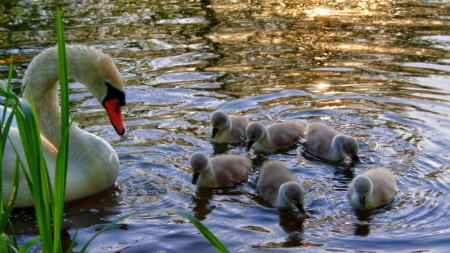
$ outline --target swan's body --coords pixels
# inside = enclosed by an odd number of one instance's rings
[[[205,187],[211,187],[230,186],[236,183],[241,182],[247,178],[248,171],[252,168],[252,163],[250,159],[242,156],[229,154],[225,155],[219,155],[212,158],[211,159],[203,153],[197,152],[192,155],[190,159],[191,167],[194,173],[192,183]]]
[[[247,149],[248,152],[253,146],[253,149],[259,152],[272,152],[277,150],[286,148],[295,144],[303,136],[304,128],[301,124],[294,122],[283,122],[271,124],[267,128],[263,125],[257,122],[255,122],[248,125],[246,130],[248,142]]]
[[[69,134],[69,157],[67,175],[65,201],[69,201],[84,197],[108,188],[112,186],[117,178],[119,167],[118,156],[112,147],[104,140],[83,130],[72,123]],[[33,59],[28,68],[22,83],[27,85],[24,92],[24,99],[28,100],[33,97],[40,129],[44,156],[53,185],[56,157],[60,143],[60,109],[57,96],[57,83],[59,79],[57,49],[53,47],[44,51]],[[122,121],[121,108],[125,103],[125,96],[121,77],[111,57],[98,50],[89,47],[68,45],[66,51],[68,70],[68,75],[88,88],[106,109],[118,134],[122,135],[125,131]],[[4,204],[8,200],[12,190],[12,184],[16,155],[11,145],[11,141],[26,164],[18,130],[14,125],[10,128],[9,135],[10,140],[6,144],[2,164],[3,168],[2,185]],[[21,171],[18,193],[15,204],[16,207],[34,206],[26,181]],[[33,165],[27,165],[32,169]],[[4,107],[0,107],[1,112]]]
[[[228,115],[222,111],[217,111],[212,114],[211,119],[211,124],[213,128],[212,130],[211,141],[214,143],[232,143],[239,142],[244,140],[246,136],[246,128],[249,123],[249,119],[244,116],[232,115]]]
[[[349,185],[347,197],[353,207],[360,209],[372,209],[389,203],[393,201],[398,192],[396,186],[394,173],[386,169],[372,169],[354,178],[351,184]]]
[[[281,209],[286,208],[291,208],[295,205],[301,213],[306,214],[304,207],[304,199],[305,191],[297,179],[285,166],[282,162],[275,160],[264,162],[257,184],[257,188],[260,196],[263,198],[273,206]]]
[[[339,132],[325,124],[320,122],[315,122],[310,124],[307,128],[305,137],[305,141],[304,145],[307,151],[313,155],[320,158],[331,161],[340,161],[344,159],[348,156],[352,158],[352,160],[357,161],[359,160],[358,153],[358,145],[354,137],[340,134]]]

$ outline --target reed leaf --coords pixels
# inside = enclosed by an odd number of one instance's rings
[[[35,115],[35,111],[29,103],[33,104],[33,97],[30,98],[30,103],[24,100],[20,100],[18,108],[15,114],[23,149],[27,163],[27,164],[35,166],[29,170],[30,178],[27,178],[28,185],[31,186],[30,190],[32,194],[35,206],[36,215],[42,247],[44,252],[52,252],[52,242],[51,238],[52,233],[50,204],[52,197],[50,180],[44,158],[43,158],[39,127]]]
[[[1,140],[0,149],[0,177],[3,171],[2,164],[4,152],[7,140],[10,127],[12,124],[14,114],[15,106],[9,113],[7,107],[9,103],[9,100],[7,96],[5,96],[5,101],[2,113],[0,119],[0,142]],[[0,231],[4,231],[5,226],[10,214],[12,210],[12,206],[7,206],[5,210],[3,203],[3,195],[2,191],[3,187],[3,183],[0,179],[0,212],[1,216],[0,227]],[[11,61],[9,66],[8,81],[7,83],[1,82],[2,88],[6,94],[12,94],[11,90],[12,68],[13,67],[12,62],[12,56],[10,56]],[[15,199],[14,193],[12,198]],[[19,171],[17,170],[14,172],[16,173]],[[14,177],[17,175],[15,173]]]
[[[61,115],[61,139],[56,162],[54,197],[54,201],[52,205],[53,215],[54,238],[53,252],[60,252],[61,243],[60,232],[62,225],[62,219],[64,212],[64,203],[66,183],[68,159],[69,139],[69,98],[68,77],[66,55],[64,35],[64,31],[60,8],[57,6],[56,17],[56,25],[58,48],[58,60],[60,81],[60,93]]]

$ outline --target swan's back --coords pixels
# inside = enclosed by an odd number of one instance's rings
[[[297,179],[285,166],[281,161],[276,160],[272,160],[264,163],[261,169],[259,178],[257,182],[257,188],[260,196],[272,205],[275,206],[277,205],[277,201],[279,189],[281,185],[287,182],[293,181],[298,183]]]
[[[362,174],[362,176],[369,178],[373,185],[372,194],[366,197],[366,204],[365,208],[370,209],[378,207],[389,203],[393,201],[398,192],[396,185],[395,179],[395,175],[389,170],[385,169],[372,169]],[[351,197],[357,196],[355,186],[355,182],[359,176],[356,176],[353,180],[349,187],[347,196],[350,200],[352,204],[355,208],[360,208],[360,206],[356,204],[356,200],[352,202]]]

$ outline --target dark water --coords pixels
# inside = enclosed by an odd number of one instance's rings
[[[77,251],[107,222],[129,212],[167,208],[186,211],[199,219],[233,252],[265,251],[272,249],[294,252],[354,251],[404,252],[421,251],[446,252],[450,245],[449,185],[450,171],[450,4],[446,1],[205,1],[66,1],[62,4],[67,41],[101,48],[113,56],[126,84],[127,104],[124,110],[127,133],[122,138],[116,135],[100,105],[84,87],[76,82],[71,84],[72,113],[83,128],[109,141],[118,152],[121,163],[120,174],[116,186],[104,192],[66,205],[66,235],[68,239],[78,230]],[[209,141],[209,115],[216,109],[247,116],[252,120],[267,124],[280,120],[302,122],[322,121],[358,139],[362,162],[353,167],[346,161],[336,164],[325,163],[304,155],[301,146],[289,151],[267,155],[248,154],[241,146],[213,146]],[[127,219],[93,241],[89,252],[214,252],[213,248],[191,223],[178,216],[155,213]],[[55,44],[53,1],[0,1],[0,60],[12,55],[22,59],[15,63],[14,84],[18,88],[29,61],[42,50]],[[281,159],[309,188],[305,204],[311,218],[304,220],[298,219],[293,212],[281,212],[266,205],[257,195],[255,184],[261,164],[268,159]],[[241,154],[252,158],[254,167],[247,181],[232,188],[209,190],[192,186],[188,158],[197,150],[212,155],[223,153]],[[395,172],[400,193],[392,204],[369,212],[355,211],[346,200],[346,187],[354,176],[366,170],[384,167]],[[35,235],[36,227],[32,210],[16,210],[12,222],[24,242]],[[2,79],[6,79],[7,65],[0,65]]]

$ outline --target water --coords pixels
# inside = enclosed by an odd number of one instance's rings
[[[101,106],[83,86],[77,83],[71,83],[71,109],[81,127],[109,141],[118,152],[121,163],[120,174],[115,187],[101,193],[66,205],[65,236],[70,239],[78,229],[76,252],[105,224],[124,214],[136,211],[170,208],[186,211],[201,220],[232,252],[266,251],[270,250],[296,252],[302,250],[308,252],[370,250],[382,252],[447,251],[450,240],[449,192],[450,164],[450,97],[450,9],[447,1],[174,1],[69,1],[62,5],[67,41],[101,48],[113,56],[125,82],[127,98],[124,114],[127,133],[122,137],[117,136]],[[357,138],[362,162],[350,167],[347,160],[336,164],[324,162],[305,155],[301,146],[284,152],[267,155],[248,153],[239,145],[213,146],[209,141],[210,130],[209,116],[216,109],[247,116],[252,120],[267,124],[278,121],[296,121],[305,124],[319,120]],[[213,252],[213,248],[191,223],[179,216],[151,213],[125,220],[94,240],[89,249],[93,252]],[[8,58],[10,54],[21,58],[14,66],[14,84],[17,90],[29,61],[42,50],[55,44],[54,21],[54,5],[49,1],[13,1],[0,4],[0,59]],[[268,159],[280,159],[310,188],[305,201],[310,218],[302,221],[292,212],[273,209],[258,196],[255,186],[261,164]],[[188,158],[196,150],[210,154],[231,153],[251,157],[254,166],[247,181],[232,188],[198,189],[192,185]],[[346,188],[353,177],[364,171],[381,167],[391,169],[396,174],[399,193],[393,204],[367,212],[355,211],[346,200]],[[12,222],[22,242],[37,234],[32,209],[15,210]],[[6,79],[7,65],[0,65],[0,77]]]

